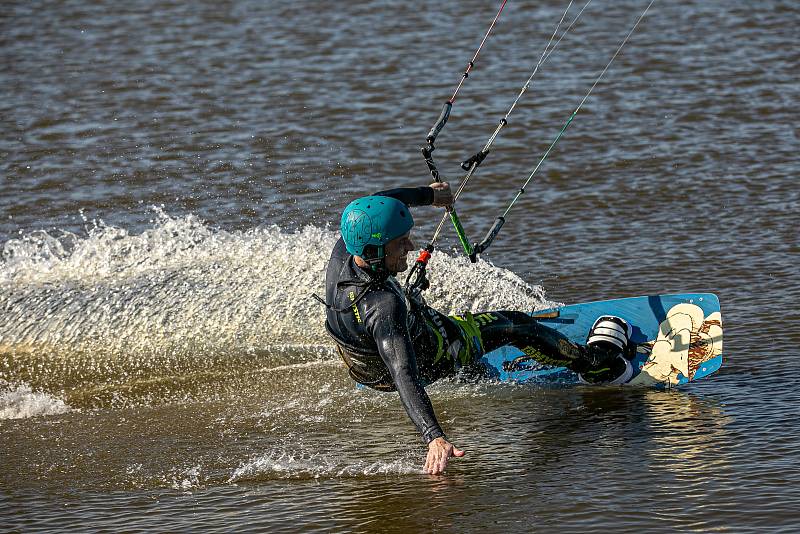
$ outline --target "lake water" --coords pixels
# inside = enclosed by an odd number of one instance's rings
[[[675,391],[540,386],[444,381],[428,390],[449,439],[467,452],[439,478],[420,474],[425,449],[395,395],[356,389],[332,350],[322,325],[323,310],[309,295],[320,290],[340,211],[351,198],[382,189],[430,183],[419,149],[501,2],[160,2],[120,2],[103,1],[11,2],[0,17],[0,249],[0,530],[14,532],[119,531],[475,531],[793,532],[800,521],[799,322],[800,130],[797,121],[800,7],[794,0],[656,2],[518,202],[494,245],[475,266],[461,256],[449,226],[430,265],[429,301],[441,310],[539,309],[560,303],[674,292],[718,293],[725,325],[725,362],[719,374]],[[469,235],[480,237],[501,213],[618,46],[647,2],[594,0],[540,71],[456,205]],[[434,153],[446,180],[460,182],[459,162],[482,147],[528,77],[568,3],[510,0],[460,93]],[[441,211],[416,209],[418,241],[429,239]],[[573,4],[567,22],[585,4]]]

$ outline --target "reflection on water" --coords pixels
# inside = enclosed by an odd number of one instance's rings
[[[622,528],[646,528],[655,517],[664,527],[685,525],[687,516],[700,531],[726,525],[738,502],[757,502],[757,495],[736,495],[737,479],[747,484],[756,474],[745,459],[749,451],[736,448],[742,426],[720,402],[690,392],[616,388],[556,388],[444,382],[431,387],[431,395],[452,440],[468,454],[452,463],[446,477],[428,477],[420,474],[424,450],[394,395],[354,388],[339,365],[315,365],[276,378],[269,371],[240,382],[241,391],[222,394],[215,400],[179,402],[157,407],[75,414],[23,421],[11,427],[8,420],[0,429],[6,452],[17,460],[9,474],[19,495],[38,488],[72,487],[84,492],[105,488],[110,501],[123,508],[155,498],[144,510],[183,510],[193,502],[220,501],[267,525],[279,525],[288,517],[348,528],[360,524],[377,525],[388,519],[395,528],[418,529],[432,523],[446,529],[459,529],[466,517],[480,525],[520,526],[520,522],[549,521],[560,516],[576,529],[591,528],[601,519]],[[73,505],[83,517],[98,517],[88,493]],[[212,530],[222,519],[205,510],[204,516]],[[47,501],[29,497],[33,509],[48,506]],[[420,502],[436,516],[421,513]],[[38,438],[44,430],[54,439]]]

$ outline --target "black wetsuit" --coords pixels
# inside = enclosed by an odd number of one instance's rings
[[[449,317],[426,305],[421,297],[409,298],[394,277],[359,267],[347,251],[343,239],[339,239],[334,248],[326,273],[327,330],[334,339],[353,379],[361,384],[383,391],[398,391],[405,409],[427,443],[444,434],[438,423],[424,386],[444,377],[453,375],[462,367],[473,366],[483,353],[505,345],[513,344],[540,363],[567,367],[582,372],[598,365],[597,355],[590,355],[584,347],[573,344],[555,331],[542,325],[522,311],[497,311],[460,317]],[[396,198],[409,206],[431,205],[434,191],[429,187],[395,189],[374,194]]]

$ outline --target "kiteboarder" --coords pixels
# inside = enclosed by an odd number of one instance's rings
[[[447,182],[436,182],[427,187],[399,188],[356,199],[347,206],[341,217],[341,237],[334,247],[326,272],[326,329],[333,338],[353,380],[365,386],[381,391],[397,391],[408,415],[429,447],[423,471],[430,474],[442,474],[451,458],[465,455],[448,440],[438,422],[424,387],[441,378],[455,375],[460,370],[480,371],[479,360],[482,354],[506,345],[513,345],[541,364],[566,367],[577,372],[585,383],[623,384],[632,374],[631,364],[625,356],[631,329],[623,319],[610,316],[599,317],[587,336],[587,346],[576,345],[522,311],[493,311],[475,315],[446,316],[427,305],[419,292],[407,293],[394,277],[408,268],[407,254],[416,249],[410,234],[414,223],[409,207],[432,205],[438,207],[451,207],[455,199]]]

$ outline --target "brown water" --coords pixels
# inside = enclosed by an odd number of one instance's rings
[[[774,0],[756,4],[740,1],[657,2],[520,200],[485,260],[474,267],[458,255],[451,229],[431,263],[431,301],[443,310],[544,307],[552,304],[677,291],[714,291],[721,299],[726,330],[725,363],[719,374],[674,392],[443,382],[428,389],[448,436],[468,453],[439,478],[420,475],[424,449],[395,396],[354,389],[329,346],[310,292],[320,290],[338,214],[351,197],[381,189],[430,181],[418,148],[499,6],[499,2],[108,2],[10,3],[0,17],[0,248],[0,531],[588,531],[795,531],[800,520],[797,371],[800,194],[796,180],[800,131],[797,125],[800,5]],[[500,213],[594,80],[647,2],[594,0],[542,69],[457,205],[469,234],[478,237]],[[445,177],[458,182],[460,161],[483,145],[529,75],[565,7],[565,3],[510,1],[458,98],[435,153]],[[419,240],[429,237],[440,212],[418,209]]]

